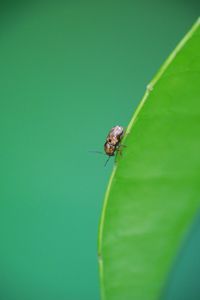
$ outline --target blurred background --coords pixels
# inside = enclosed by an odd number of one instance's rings
[[[1,2],[0,19],[0,133],[1,140],[0,158],[0,300],[100,300],[97,253],[97,243],[98,225],[105,191],[113,164],[113,160],[104,168],[106,156],[89,153],[90,150],[102,150],[107,133],[113,125],[127,126],[148,84],[160,66],[198,17],[200,5],[199,1],[191,0],[113,1],[43,1],[17,1]]]

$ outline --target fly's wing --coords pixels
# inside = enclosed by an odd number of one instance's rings
[[[123,127],[121,126],[116,126],[111,129],[113,136],[115,136],[120,140],[122,138],[124,131]]]
[[[111,128],[111,129],[108,134],[107,139],[111,138],[115,136],[115,127]]]
[[[118,144],[120,141],[123,135],[123,127],[119,126],[116,126],[112,128],[111,129],[108,135],[106,140],[114,145]]]
[[[115,126],[113,127],[112,127],[108,134],[108,136],[117,136],[122,133],[120,132],[123,132],[123,128],[120,126]]]

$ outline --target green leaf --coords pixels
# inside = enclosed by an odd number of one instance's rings
[[[145,94],[129,125],[123,143],[128,146],[123,150],[123,157],[118,158],[109,182],[104,202],[99,231],[99,259],[102,299],[111,300],[152,300],[159,299],[164,287],[175,258],[190,228],[200,204],[200,71],[200,21],[199,19],[172,53],[149,85]]]

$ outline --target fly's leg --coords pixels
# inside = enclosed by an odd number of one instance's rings
[[[118,152],[120,156],[124,156],[122,154],[122,149],[119,147],[117,150],[117,154]]]
[[[121,156],[122,156],[122,148],[126,148],[127,146],[123,144],[119,144],[116,149],[117,153],[118,151]]]
[[[110,159],[111,156],[109,156],[105,163],[104,167],[106,167],[107,164]]]
[[[118,155],[119,154],[121,158],[122,156],[122,152],[121,145],[118,145],[116,149],[115,162],[116,164]]]
[[[121,158],[123,155],[123,153],[122,148],[126,148],[127,146],[123,144],[118,144],[118,146],[116,148],[115,163],[117,162],[118,153],[119,154]]]

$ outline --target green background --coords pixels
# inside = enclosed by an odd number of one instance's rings
[[[99,300],[99,285],[97,255],[97,232],[103,197],[113,162],[104,168],[105,156],[90,154],[89,150],[101,150],[108,131],[114,124],[127,125],[147,85],[161,64],[198,17],[200,6],[197,1],[113,1],[68,1],[12,2],[1,4],[0,21],[1,28],[0,35],[0,134],[1,138],[0,157],[0,295],[2,300],[33,300],[37,299],[60,300]]]

